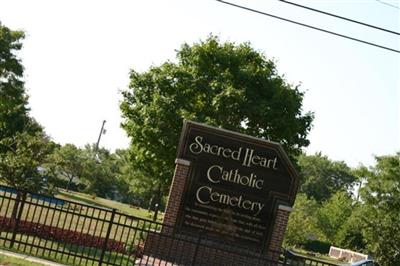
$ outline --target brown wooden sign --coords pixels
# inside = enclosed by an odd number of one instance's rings
[[[185,121],[178,149],[178,158],[191,161],[190,179],[185,190],[184,199],[178,215],[178,223],[182,229],[189,230],[202,231],[207,234],[242,242],[263,248],[268,241],[273,225],[274,217],[278,204],[293,205],[298,185],[298,176],[293,166],[279,143],[269,141],[193,122]]]

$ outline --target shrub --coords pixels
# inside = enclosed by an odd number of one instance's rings
[[[304,248],[309,251],[317,252],[323,254],[327,254],[329,253],[330,245],[331,247],[330,243],[322,242],[324,241],[314,240],[307,240],[303,245]]]
[[[17,232],[30,235],[37,236],[41,238],[58,241],[65,243],[73,244],[82,246],[98,248],[102,249],[104,245],[106,239],[103,237],[96,236],[89,234],[60,228],[52,226],[45,225],[38,223],[26,221],[20,221]],[[124,242],[118,241],[112,239],[108,239],[106,247],[106,251],[112,251],[120,253],[127,253]],[[9,218],[0,216],[0,227],[1,231],[13,231],[16,224],[16,220]]]

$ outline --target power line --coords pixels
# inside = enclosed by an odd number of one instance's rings
[[[331,34],[337,36],[355,41],[369,45],[383,49],[398,53],[400,53],[400,50],[398,50],[383,46],[373,43],[341,34],[309,25],[292,20],[270,14],[257,10],[243,6],[221,0],[215,0],[217,1],[227,5],[229,5],[242,9],[249,11],[267,16],[281,20],[288,22],[305,27],[323,32]]]
[[[399,7],[386,2],[378,0],[375,0],[378,2],[385,5],[398,9],[400,9]]]
[[[309,10],[337,18],[347,21],[351,22],[368,27],[383,31],[397,35],[400,35],[400,33],[387,29],[376,26],[362,22],[334,14],[320,10],[316,9],[306,6],[302,5],[292,2],[284,0],[277,0],[279,1],[288,4],[292,5]],[[377,1],[381,2],[382,1],[376,0]]]

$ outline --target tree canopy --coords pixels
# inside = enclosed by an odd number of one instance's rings
[[[43,176],[40,170],[40,166],[44,163],[53,146],[38,123],[34,119],[29,116],[28,97],[25,91],[24,83],[22,79],[23,75],[23,67],[16,53],[22,48],[22,40],[24,37],[24,33],[20,31],[13,31],[0,23],[0,179],[10,185],[15,187],[24,189],[37,190],[39,184],[42,184]]]
[[[317,153],[313,155],[305,155],[303,154],[299,157],[298,162],[300,168],[301,178],[301,182],[299,190],[321,203],[329,199],[334,194],[339,191],[345,191],[349,190],[356,180],[356,176],[352,174],[351,168],[347,166],[345,162],[341,161],[334,161],[325,156],[320,153]]]
[[[26,132],[18,133],[13,137],[6,138],[0,141],[2,145],[9,147],[6,151],[1,153],[0,160],[0,179],[13,187],[20,189],[38,192],[44,191],[47,185],[47,181],[45,173],[41,168],[43,164],[48,161],[48,157],[54,147],[52,143],[42,132],[36,132],[34,135]]]
[[[83,176],[84,166],[85,162],[83,152],[73,144],[66,144],[54,150],[54,152],[51,155],[50,162],[45,166],[52,174],[56,176],[60,176],[69,179],[65,188],[68,191],[72,183],[74,178],[78,178]]]
[[[375,256],[382,265],[400,265],[400,151],[396,155],[382,156],[376,157],[377,162],[376,166],[372,168],[367,179],[367,183],[361,192],[362,199],[365,203],[362,216],[363,234],[366,240],[368,248]]]
[[[319,228],[317,226],[317,220],[316,222],[318,207],[319,207],[317,203],[314,199],[309,199],[304,193],[299,193],[296,198],[295,203],[293,207],[293,211],[290,215],[286,231],[285,236],[284,244],[290,246],[298,246],[305,243],[310,239],[315,239],[320,237],[321,235]]]
[[[106,149],[102,148],[97,149],[95,145],[86,145],[83,150],[84,158],[84,162],[83,172],[81,178],[86,182],[87,186],[86,191],[94,195],[103,197],[108,198],[113,198],[114,194],[117,193],[118,181],[116,178],[119,171],[115,156],[111,152]]]
[[[20,31],[13,31],[0,23],[0,140],[5,138],[14,136],[16,132],[22,132],[29,122],[28,110],[27,106],[28,102],[28,98],[25,92],[24,83],[22,80],[23,72],[23,67],[19,59],[16,54],[22,47],[22,40],[24,37],[24,33]],[[6,148],[4,147],[0,147],[0,151]]]
[[[307,138],[313,118],[313,113],[303,113],[302,104],[304,93],[299,90],[298,86],[292,86],[278,73],[274,62],[253,48],[247,43],[237,44],[230,42],[221,42],[216,36],[210,36],[206,40],[192,45],[184,44],[177,53],[176,62],[168,61],[159,66],[154,66],[142,73],[131,69],[129,89],[123,91],[122,112],[124,118],[123,127],[131,139],[131,150],[133,165],[147,176],[156,180],[166,191],[172,176],[178,140],[183,120],[187,119],[212,125],[262,138],[279,141],[291,156],[299,155],[301,148],[310,144]]]

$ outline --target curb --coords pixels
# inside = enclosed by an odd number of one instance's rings
[[[27,261],[41,264],[51,266],[67,266],[63,264],[61,264],[47,260],[30,256],[9,251],[1,250],[0,248],[0,253],[1,255],[5,255],[11,257],[22,259]]]

